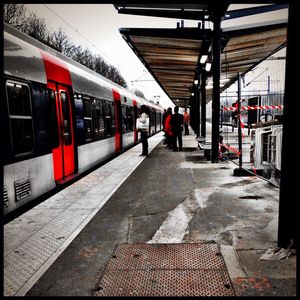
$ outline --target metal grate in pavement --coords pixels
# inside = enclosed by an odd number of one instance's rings
[[[107,263],[95,292],[95,296],[234,296],[234,291],[223,258],[221,254],[219,245],[215,244],[201,244],[197,243],[189,244],[139,244],[121,244],[117,246],[111,258]]]

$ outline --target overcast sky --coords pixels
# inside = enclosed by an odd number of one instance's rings
[[[142,63],[123,39],[119,32],[119,28],[127,27],[132,28],[176,28],[176,23],[181,20],[175,19],[150,17],[118,14],[117,10],[110,4],[25,4],[27,9],[36,13],[39,17],[44,18],[49,30],[55,30],[61,27],[66,34],[70,37],[73,42],[89,48],[92,52],[100,54],[108,63],[117,67],[128,84],[129,88],[137,88],[143,92],[147,99],[154,99],[155,96],[159,96],[160,102],[164,107],[174,105],[148,72]],[[286,18],[287,14],[287,10],[281,10],[276,12],[258,15],[260,16],[243,18],[242,24],[264,21],[271,19],[279,19]],[[223,27],[239,25],[242,21],[239,19],[223,22]],[[184,20],[185,27],[197,27],[197,21]],[[235,9],[245,7],[241,5],[229,6],[229,9]],[[144,80],[146,81],[132,82],[134,80]]]

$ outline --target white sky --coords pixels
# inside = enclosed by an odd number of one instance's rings
[[[181,19],[160,18],[119,14],[112,4],[47,4],[46,8],[45,4],[26,4],[25,7],[29,10],[35,12],[39,17],[44,18],[49,30],[57,30],[60,26],[66,34],[70,37],[73,42],[89,48],[92,52],[100,54],[108,63],[116,66],[128,84],[128,88],[136,88],[142,91],[147,99],[154,99],[155,96],[159,96],[160,104],[165,107],[174,105],[148,72],[138,58],[124,40],[119,32],[119,28],[125,27],[134,28],[176,28],[176,24]],[[247,17],[248,22],[265,21],[270,19],[281,19],[287,16],[287,10],[282,10],[275,12],[262,14],[258,17]],[[223,22],[223,27],[241,25],[239,18],[234,20]],[[185,20],[184,23],[185,27],[197,27],[197,21]],[[153,80],[151,81],[143,81],[131,83],[131,81],[136,79],[145,80]],[[241,8],[241,5],[235,5],[228,8],[233,9]],[[49,10],[48,7],[56,13],[59,17]],[[70,25],[78,31],[77,32],[68,25]],[[60,16],[66,22],[61,21]],[[243,24],[247,22],[243,19]]]

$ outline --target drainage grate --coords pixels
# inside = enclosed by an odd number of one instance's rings
[[[202,244],[194,243],[192,244],[121,244],[116,247],[115,251],[106,266],[95,292],[95,296],[234,296],[234,291],[221,254],[219,245],[215,244]]]
[[[4,186],[3,195],[3,199],[4,207],[8,207],[8,199],[7,188],[5,184]]]
[[[18,181],[15,181],[14,185],[15,187],[15,191],[16,201],[20,201],[22,199],[27,197],[31,195],[31,189],[30,178],[26,178]]]

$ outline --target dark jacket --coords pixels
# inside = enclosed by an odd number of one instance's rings
[[[182,131],[183,121],[183,115],[178,113],[174,113],[171,117],[171,121],[170,122],[172,130],[175,133],[177,133]]]

